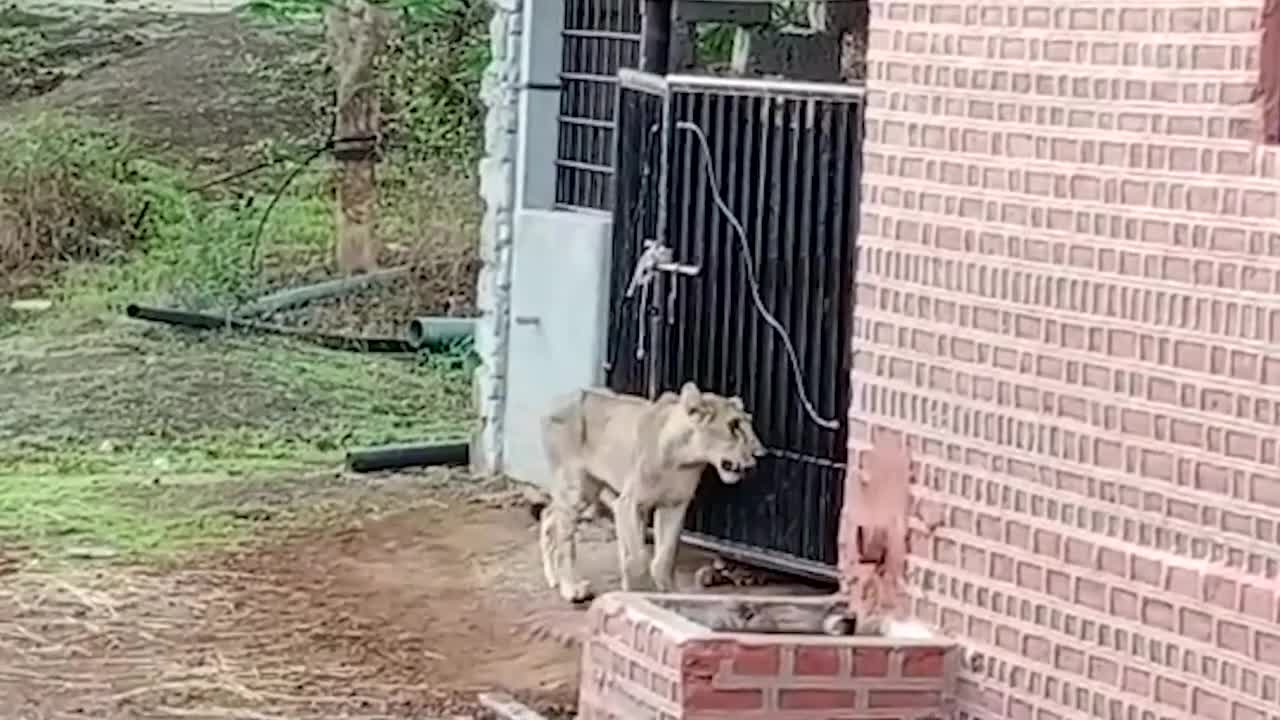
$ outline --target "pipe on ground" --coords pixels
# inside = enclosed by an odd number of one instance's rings
[[[468,442],[441,443],[389,446],[352,450],[347,453],[346,462],[349,469],[361,473],[413,467],[450,466],[467,466],[470,461],[469,453],[470,449]]]
[[[424,316],[415,318],[410,323],[406,334],[408,344],[416,350],[434,346],[444,345],[461,340],[473,338],[475,333],[475,318],[434,317]]]
[[[270,315],[281,310],[297,307],[319,300],[346,296],[408,276],[413,268],[409,266],[401,266],[357,276],[329,280],[310,285],[281,290],[264,296],[237,309],[235,315],[242,317],[257,317]]]
[[[136,319],[202,330],[232,329],[288,337],[316,344],[330,349],[374,353],[411,353],[415,350],[407,341],[397,338],[361,337],[305,331],[278,325],[213,314],[129,304],[126,309],[127,316]]]

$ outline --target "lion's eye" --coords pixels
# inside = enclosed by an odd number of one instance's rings
[[[728,428],[730,432],[736,435],[741,432],[741,421],[737,419],[732,419],[728,424]]]

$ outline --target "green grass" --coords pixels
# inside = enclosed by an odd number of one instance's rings
[[[285,487],[318,468],[334,468],[351,447],[464,438],[471,430],[470,379],[475,362],[468,347],[408,359],[337,352],[272,337],[193,332],[123,320],[120,311],[130,300],[194,308],[224,307],[296,272],[326,262],[333,231],[327,172],[323,164],[300,175],[276,205],[263,236],[261,269],[250,262],[254,234],[270,193],[290,166],[286,164],[235,190],[192,191],[195,180],[160,158],[143,152],[118,130],[44,116],[0,131],[0,192],[23,198],[42,193],[45,205],[22,219],[27,242],[43,247],[45,295],[55,300],[54,309],[30,317],[0,310],[0,540],[55,557],[84,549],[120,558],[154,558],[239,541],[263,530],[263,521],[243,507],[243,494],[264,487]],[[446,193],[426,192],[405,173],[388,181],[389,228],[417,227],[435,202],[461,220],[471,212]],[[306,492],[280,499],[270,512],[272,527],[306,512]],[[61,241],[69,236],[88,243],[90,250]],[[273,146],[262,149],[264,156],[287,151]]]
[[[471,358],[465,347],[409,361],[333,352],[276,340],[219,334],[187,338],[167,330],[109,327],[68,341],[29,335],[0,341],[0,365],[15,366],[0,385],[0,537],[53,555],[79,547],[104,548],[121,557],[148,557],[241,540],[262,525],[255,512],[246,512],[244,496],[266,488],[287,487],[300,476],[337,465],[349,447],[465,438],[471,426],[468,389]],[[275,523],[300,511],[289,507],[292,496],[272,504],[271,519]]]
[[[124,320],[120,313],[128,301],[217,310],[328,267],[334,231],[332,168],[324,155],[301,171],[275,205],[259,241],[256,231],[275,190],[296,165],[291,160],[215,188],[193,189],[215,175],[266,160],[304,156],[309,148],[294,142],[262,141],[209,169],[207,148],[166,148],[89,116],[23,115],[0,119],[0,546],[24,545],[45,557],[106,556],[150,560],[244,540],[271,528],[314,517],[318,508],[368,499],[333,472],[348,448],[467,437],[473,426],[470,381],[475,359],[468,347],[407,359],[334,352],[276,338],[192,332]],[[429,292],[454,295],[473,256],[480,209],[471,169],[478,153],[481,124],[476,99],[487,47],[483,32],[489,11],[479,0],[451,0],[412,20],[384,68],[390,132],[398,146],[379,164],[380,228],[388,243],[409,247],[423,243],[430,265]],[[18,27],[0,33],[0,58],[20,58],[22,68],[51,62],[44,31]],[[266,97],[281,95],[295,81],[280,67],[266,65],[254,72]],[[53,299],[54,309],[30,315],[11,311],[5,299],[17,295]],[[0,82],[30,88],[17,62],[0,69]],[[321,70],[312,79],[327,87]]]
[[[0,269],[15,273],[52,266],[69,267],[55,294],[74,313],[117,309],[132,299],[203,308],[236,301],[260,291],[272,271],[323,262],[334,233],[329,167],[323,162],[314,163],[296,177],[276,203],[260,236],[257,229],[273,194],[293,165],[283,162],[238,185],[196,191],[200,181],[176,168],[174,161],[148,153],[120,129],[44,114],[0,129],[0,146],[6,161],[0,164],[0,197],[17,209],[0,219],[7,232],[0,236]],[[255,159],[274,159],[292,149],[274,144],[260,148]]]
[[[209,493],[212,486],[190,482],[174,487],[140,483],[134,475],[70,475],[51,482],[46,478],[27,476],[8,477],[0,488],[0,535],[47,555],[72,555],[89,551],[99,556],[128,559],[177,555],[190,550],[231,543],[244,538],[255,529],[251,516],[228,507],[201,508],[194,498]]]

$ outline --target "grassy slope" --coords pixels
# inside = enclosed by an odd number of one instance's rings
[[[197,193],[190,189],[225,168],[206,169],[196,178],[181,148],[157,150],[110,122],[86,116],[5,116],[0,110],[0,236],[0,294],[51,297],[54,309],[34,316],[13,311],[0,301],[0,536],[48,552],[150,555],[235,539],[258,527],[265,515],[252,507],[266,497],[272,521],[296,515],[285,507],[299,498],[263,490],[320,481],[350,446],[462,437],[470,428],[470,355],[465,349],[407,360],[336,353],[275,339],[218,334],[192,334],[119,319],[123,303],[137,300],[193,307],[221,307],[327,265],[332,229],[330,174],[323,160],[303,170],[276,205],[259,248],[252,247],[264,206],[292,165],[285,162],[246,179]],[[392,238],[412,238],[427,223],[458,229],[457,238],[473,239],[477,210],[467,177],[452,163],[420,157],[391,158],[384,166],[384,228]],[[238,157],[237,168],[260,158],[297,157],[300,147],[287,140],[265,140]],[[260,82],[269,85],[281,75],[263,72]],[[465,246],[440,252],[474,252]]]

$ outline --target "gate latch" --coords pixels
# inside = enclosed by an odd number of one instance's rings
[[[637,289],[648,285],[656,272],[662,272],[678,274],[688,276],[697,276],[700,272],[700,266],[685,264],[674,262],[672,249],[653,240],[645,240],[645,249],[638,260],[636,267],[626,292],[626,297],[631,298]]]

